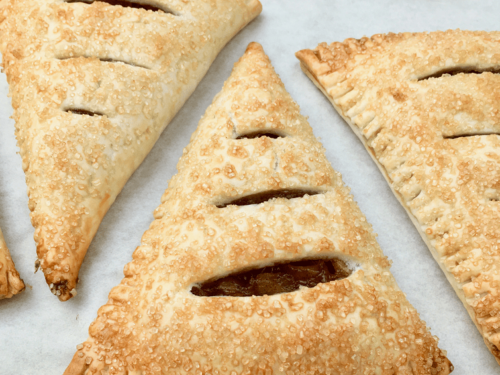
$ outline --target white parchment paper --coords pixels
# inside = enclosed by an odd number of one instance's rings
[[[104,219],[81,268],[77,296],[64,304],[50,293],[41,272],[34,274],[35,248],[27,203],[26,187],[14,135],[14,125],[5,75],[0,74],[0,223],[18,270],[27,285],[27,290],[11,299],[0,301],[0,375],[44,375],[63,374],[78,345],[87,338],[89,325],[95,319],[98,308],[105,303],[110,289],[120,282],[124,265],[128,262],[142,235],[153,219],[152,212],[157,206],[168,181],[176,171],[176,164],[200,118],[229,75],[233,65],[243,53],[248,43],[255,40],[261,43],[292,96],[299,104],[314,130],[327,149],[327,156],[336,170],[340,171],[364,214],[379,235],[378,240],[385,253],[393,262],[392,271],[401,288],[440,341],[441,348],[446,349],[458,375],[486,375],[499,374],[500,370],[459,300],[414,227],[362,145],[323,95],[301,71],[294,53],[302,48],[312,48],[322,41],[330,42],[388,32],[445,30],[455,28],[492,31],[498,28],[500,12],[496,1],[432,0],[262,0],[264,12],[227,45],[193,95],[167,128],[150,154],[129,181]]]

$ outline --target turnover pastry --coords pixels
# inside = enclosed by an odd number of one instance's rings
[[[398,287],[389,269],[390,263],[379,248],[371,228],[337,173],[331,167],[311,128],[284,87],[260,45],[252,42],[202,119],[178,165],[179,172],[171,180],[151,225],[124,271],[125,277],[110,293],[108,303],[99,309],[97,319],[90,327],[88,340],[80,346],[65,374],[234,374],[449,374],[452,366],[424,323]]]
[[[314,50],[304,50],[297,53],[304,71],[323,92],[361,140],[375,161],[459,296],[495,358],[500,363],[500,80],[500,33],[457,31],[377,35],[359,40],[347,39],[343,43],[321,44]]]
[[[0,299],[10,298],[14,295],[19,293],[24,290],[25,286],[16,269],[14,263],[11,258],[9,250],[5,242],[2,232],[0,228]]]
[[[128,179],[150,150],[163,130],[196,87],[221,49],[239,30],[261,12],[259,0],[199,0],[195,1],[173,0],[109,0],[105,2],[46,0],[2,0],[0,4],[0,50],[3,55],[3,66],[9,83],[16,126],[16,133],[27,181],[32,223],[35,227],[38,261],[52,292],[64,302],[74,295],[80,267],[89,245],[103,217]]]

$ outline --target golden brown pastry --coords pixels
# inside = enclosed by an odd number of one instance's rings
[[[380,169],[457,293],[496,359],[500,363],[500,77],[500,32],[449,31],[444,32],[377,35],[359,40],[347,39],[343,43],[321,44],[314,50],[304,50],[297,53],[303,70],[323,92],[361,140]]]
[[[3,55],[3,65],[10,87],[18,143],[28,186],[29,202],[39,262],[52,292],[64,302],[74,295],[80,267],[89,245],[103,217],[128,179],[151,149],[161,133],[193,91],[221,49],[235,34],[261,12],[259,0],[143,0],[139,1],[111,0],[96,2],[49,0],[3,0],[0,5],[0,50]]]
[[[125,277],[110,293],[108,303],[99,309],[98,318],[90,327],[88,340],[79,347],[65,375],[116,374],[375,374],[449,374],[452,366],[424,323],[398,287],[389,269],[390,263],[380,249],[370,226],[342,182],[340,174],[333,170],[311,128],[284,87],[260,45],[252,42],[201,121],[178,165],[179,172],[170,182],[151,225],[124,271]]]
[[[20,277],[18,272],[15,268],[14,262],[11,259],[9,250],[5,242],[2,232],[0,228],[0,299],[11,298],[12,296],[21,292],[25,289],[25,285]]]

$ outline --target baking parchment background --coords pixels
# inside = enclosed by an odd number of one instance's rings
[[[405,212],[391,192],[386,182],[356,136],[338,115],[325,97],[301,71],[294,53],[302,48],[313,48],[320,42],[329,42],[390,32],[447,30],[455,28],[492,31],[498,29],[500,21],[499,1],[423,0],[263,0],[263,13],[230,42],[220,54],[197,89],[164,132],[152,151],[128,182],[105,217],[89,249],[81,269],[77,296],[64,304],[50,293],[41,272],[33,274],[36,251],[27,203],[26,186],[14,134],[14,124],[5,74],[0,74],[0,224],[18,270],[27,285],[25,292],[8,300],[0,300],[0,375],[50,375],[63,373],[79,344],[86,340],[90,323],[95,319],[98,308],[106,302],[110,289],[120,282],[124,265],[131,260],[131,255],[153,219],[152,212],[158,205],[168,181],[176,171],[176,164],[204,112],[230,74],[233,64],[240,58],[249,42],[254,41],[261,43],[289,92],[298,103],[327,151],[327,157],[335,169],[341,172],[355,199],[378,235],[378,240],[384,252],[393,262],[392,271],[400,287],[440,341],[440,347],[446,350],[455,368],[454,374],[481,375],[499,374],[500,370],[462,304],[436,263]]]

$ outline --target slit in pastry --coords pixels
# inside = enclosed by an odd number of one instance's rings
[[[98,58],[101,62],[115,63],[129,65],[133,67],[141,68],[144,69],[151,70],[149,67],[123,60],[110,58]],[[57,59],[60,60],[66,60],[83,57],[84,58],[91,58],[91,56],[81,55],[83,56],[58,57]]]
[[[312,288],[321,283],[326,283],[342,279],[348,277],[352,272],[343,260],[336,258],[328,258],[324,259],[308,259],[283,263],[277,263],[259,268],[237,272],[214,280],[210,280],[196,285],[191,288],[191,293],[198,296],[209,297],[218,296],[243,297],[260,296],[294,292],[302,287]]]
[[[477,131],[479,132],[469,133],[465,133],[453,135],[443,135],[443,138],[446,139],[454,139],[470,137],[487,136],[491,135],[495,135],[500,136],[500,132],[493,132],[489,131],[481,132]]]
[[[148,10],[146,11],[161,12],[171,14],[178,17],[178,14],[171,10],[163,6],[157,6],[147,2],[140,1],[118,0],[88,0],[90,1],[84,0],[65,0],[66,3],[78,3],[91,4],[97,1],[101,2],[106,3],[113,6],[118,6],[130,8],[141,9]]]
[[[273,139],[281,138],[285,136],[276,132],[274,132],[267,130],[262,130],[264,131],[259,131],[251,132],[237,136],[235,139],[251,139],[263,137],[267,137]]]
[[[481,74],[485,72],[488,72],[496,74],[500,74],[500,67],[481,68],[473,66],[465,66],[463,67],[451,67],[443,69],[438,70],[438,71],[431,74],[422,76],[418,78],[418,82],[419,81],[427,80],[433,78],[439,78],[461,74]]]
[[[289,199],[301,198],[305,196],[311,196],[316,195],[322,193],[320,191],[301,189],[282,189],[278,190],[266,191],[237,198],[217,205],[218,208],[224,208],[230,205],[243,206],[260,204],[271,200],[280,198]]]
[[[68,108],[63,111],[68,112],[77,115],[84,115],[93,117],[94,116],[104,116],[104,114],[98,112],[86,110],[81,108]]]

